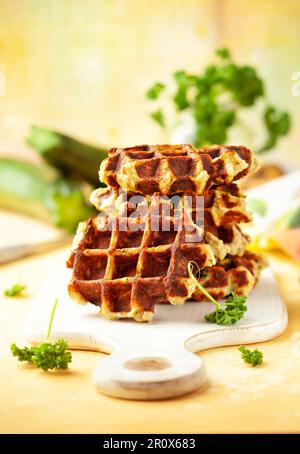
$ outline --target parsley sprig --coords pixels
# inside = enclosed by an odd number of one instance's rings
[[[210,313],[205,316],[205,320],[211,323],[215,323],[219,325],[230,325],[236,323],[243,318],[247,308],[246,304],[247,298],[245,295],[240,296],[232,293],[226,300],[225,302],[221,303],[215,300],[209,293],[200,283],[194,273],[194,269],[196,269],[196,273],[200,276],[200,270],[198,265],[196,262],[190,261],[188,264],[188,273],[193,282],[206,297],[209,300],[216,306],[216,310]]]
[[[14,356],[18,357],[18,360],[22,362],[25,361],[36,366],[46,371],[50,369],[67,369],[69,364],[72,359],[72,353],[65,350],[68,348],[67,342],[63,339],[61,339],[54,343],[45,342],[37,346],[20,348],[15,344],[11,344],[11,351]]]
[[[24,362],[24,361],[34,365],[46,371],[50,369],[67,369],[69,364],[72,360],[72,356],[71,352],[66,351],[68,347],[67,343],[64,339],[60,339],[54,343],[48,342],[51,332],[54,315],[58,304],[58,300],[56,297],[52,308],[45,342],[37,346],[20,348],[15,344],[10,345],[13,356],[17,357],[19,361]]]
[[[16,283],[11,286],[11,287],[4,290],[4,295],[8,297],[15,297],[24,296],[24,293],[27,288],[27,286],[23,284],[19,283]]]
[[[242,359],[247,363],[252,365],[252,367],[255,367],[262,364],[263,362],[263,353],[260,351],[256,349],[252,351],[243,346],[239,346],[239,350],[242,354]]]
[[[241,124],[239,117],[239,111],[244,108],[249,108],[255,105],[256,101],[265,97],[265,90],[264,83],[253,66],[245,65],[238,65],[233,62],[229,50],[225,48],[216,50],[217,62],[209,65],[199,74],[191,74],[183,70],[178,71],[173,74],[175,85],[175,90],[171,95],[171,101],[174,105],[177,112],[187,111],[191,113],[195,123],[194,145],[199,146],[213,144],[221,144],[226,143],[230,127]],[[290,115],[286,112],[280,111],[266,101],[262,117],[262,123],[265,129],[265,140],[261,147],[255,151],[262,153],[274,148],[280,138],[289,132],[291,124]],[[146,93],[146,97],[154,103],[163,95],[166,101],[168,93],[166,85],[157,81]],[[164,111],[159,108],[149,115],[162,127],[166,127],[167,123]]]

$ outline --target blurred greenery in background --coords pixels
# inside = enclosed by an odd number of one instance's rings
[[[233,62],[228,49],[224,48],[216,51],[218,61],[214,64],[208,65],[200,74],[191,74],[184,70],[177,71],[173,75],[175,84],[173,93],[168,97],[163,96],[167,88],[163,82],[155,82],[146,93],[147,99],[156,102],[162,98],[161,106],[149,114],[163,129],[167,124],[167,119],[164,111],[167,103],[172,103],[177,112],[188,112],[193,120],[191,140],[195,146],[199,146],[215,144],[223,144],[227,141],[229,129],[239,121],[239,111],[243,108],[252,108],[260,98],[264,98],[265,104],[261,120],[265,130],[265,141],[255,152],[264,153],[274,148],[280,138],[289,132],[291,124],[289,112],[280,111],[266,101],[266,92],[264,82],[254,67],[247,65],[238,65]]]

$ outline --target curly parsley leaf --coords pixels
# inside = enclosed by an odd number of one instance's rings
[[[205,316],[205,320],[211,323],[215,323],[219,325],[230,325],[236,323],[243,318],[247,308],[246,304],[247,298],[245,295],[240,296],[238,295],[232,294],[228,297],[224,303],[220,303],[213,298],[206,289],[202,286],[193,272],[195,268],[200,276],[200,270],[196,262],[188,262],[188,272],[189,276],[202,293],[216,306],[216,310],[210,313]]]
[[[197,82],[197,77],[187,74],[184,70],[178,71],[173,75],[176,85],[176,91],[173,97],[173,100],[178,111],[181,111],[185,109],[190,106],[189,93],[189,89],[193,87]]]
[[[147,98],[151,100],[156,100],[164,90],[165,89],[165,85],[163,83],[159,82],[155,83],[154,83],[146,93]]]
[[[17,284],[14,284],[9,288],[5,290],[4,291],[4,295],[8,297],[15,297],[24,296],[24,293],[27,288],[27,286],[19,283],[15,283]]]
[[[161,126],[163,127],[165,124],[164,116],[162,111],[160,110],[156,110],[158,111],[155,111],[150,114],[153,119]]]
[[[246,304],[247,298],[245,295],[241,296],[236,295],[232,293],[226,300],[224,303],[219,303],[219,305],[214,312],[206,315],[205,318],[208,322],[215,323],[222,325],[230,325],[236,323],[243,318],[247,308]]]
[[[282,112],[272,106],[268,106],[264,112],[264,122],[267,132],[267,138],[264,144],[258,151],[258,153],[263,153],[273,148],[281,136],[287,135],[291,127],[291,122],[290,115],[286,112]]]
[[[45,342],[37,346],[19,348],[14,342],[11,346],[11,351],[13,356],[17,357],[20,362],[27,362],[34,365],[38,368],[40,368],[46,371],[50,369],[62,369],[64,370],[68,368],[68,364],[72,361],[72,356],[71,352],[67,351],[68,345],[64,339],[60,339],[54,343],[46,342],[50,336],[54,315],[58,304],[58,300],[56,297],[52,308]]]
[[[33,356],[32,348],[30,347],[18,348],[14,342],[11,346],[11,351],[13,355],[13,356],[17,356],[19,361],[23,362],[24,361],[31,363],[32,361],[32,354]]]
[[[230,57],[230,53],[229,49],[225,48],[221,48],[217,50],[215,51],[217,52],[215,52],[218,57],[225,59],[229,59]]]
[[[13,355],[18,358],[18,360],[22,362],[25,361],[36,366],[46,371],[50,369],[67,369],[69,364],[72,360],[72,353],[65,350],[68,348],[67,342],[63,339],[61,339],[54,343],[50,343],[46,342],[39,345],[39,346],[19,348],[16,344],[11,344],[11,351]]]
[[[252,365],[252,367],[255,367],[262,364],[263,362],[263,353],[260,351],[256,349],[252,351],[248,349],[243,346],[241,346],[240,345],[239,350],[242,354],[242,359],[247,363]]]
[[[82,192],[74,182],[67,182],[59,178],[49,189],[45,203],[48,209],[50,210],[52,219],[55,225],[64,229],[70,233],[74,233],[78,225],[78,221],[90,217],[93,213],[93,209],[85,203],[84,196]]]

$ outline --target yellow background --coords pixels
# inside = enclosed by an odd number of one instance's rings
[[[0,96],[0,151],[12,153],[25,151],[24,140],[30,124],[35,123],[65,131],[89,141],[110,145],[126,145],[146,142],[153,143],[169,139],[148,117],[149,106],[144,97],[145,90],[156,80],[168,80],[172,72],[182,68],[198,71],[211,60],[214,49],[221,46],[229,46],[237,62],[256,65],[267,82],[267,91],[272,103],[293,113],[295,125],[291,135],[282,141],[279,146],[282,158],[288,157],[300,164],[299,144],[300,140],[296,125],[300,110],[300,98],[291,95],[292,74],[300,70],[300,2],[296,0],[279,1],[275,0],[105,0],[0,0],[0,70],[6,77],[6,96]]]
[[[267,82],[268,94],[273,104],[294,114],[293,132],[279,144],[282,158],[300,163],[298,117],[300,113],[300,97],[292,97],[292,73],[300,71],[300,0],[80,0],[0,0],[0,72],[6,76],[6,95],[0,97],[0,153],[30,153],[23,143],[29,127],[33,123],[55,128],[99,144],[124,145],[147,142],[152,143],[169,140],[148,117],[149,106],[144,97],[145,90],[156,80],[167,80],[172,72],[181,68],[198,71],[211,60],[214,49],[221,46],[229,46],[237,62],[256,65]],[[255,369],[245,366],[236,347],[215,349],[201,353],[207,366],[210,380],[205,393],[198,392],[179,399],[161,402],[142,402],[120,401],[96,394],[91,381],[91,374],[101,355],[90,352],[75,352],[71,369],[68,373],[47,374],[20,364],[11,356],[9,348],[11,342],[23,343],[24,320],[32,300],[49,269],[66,258],[67,249],[8,265],[1,269],[1,291],[13,284],[16,277],[28,285],[30,295],[24,299],[13,300],[2,297],[0,307],[0,432],[157,432],[300,432],[299,358],[300,346],[299,266],[278,255],[271,258],[290,317],[288,330],[277,339],[259,346],[265,357],[265,366]],[[3,212],[1,218],[2,242],[13,244],[18,239],[42,239],[43,230],[8,214],[6,225]]]

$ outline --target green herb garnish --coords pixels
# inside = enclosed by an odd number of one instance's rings
[[[275,147],[279,138],[285,135],[289,132],[291,125],[290,115],[286,112],[282,112],[278,110],[272,106],[267,106],[264,112],[264,124],[266,128],[268,136],[264,144],[258,151],[259,153],[263,153]]]
[[[245,295],[239,296],[232,293],[226,300],[224,303],[220,303],[214,299],[204,287],[199,283],[197,279],[193,273],[193,267],[195,267],[200,276],[200,271],[199,267],[196,263],[192,261],[188,263],[188,272],[189,276],[202,293],[216,306],[216,310],[214,312],[210,313],[205,316],[205,320],[211,323],[215,323],[219,325],[230,325],[236,323],[243,318],[247,308],[246,304],[247,298]]]
[[[195,128],[193,143],[196,147],[211,144],[221,144],[226,143],[231,126],[236,126],[244,128],[239,113],[254,106],[257,101],[265,98],[261,122],[265,130],[265,142],[255,151],[262,153],[274,148],[280,138],[289,132],[291,125],[289,113],[280,111],[268,103],[265,91],[264,82],[254,67],[247,65],[238,65],[232,60],[229,50],[225,48],[216,51],[217,61],[213,64],[208,65],[201,73],[193,74],[181,70],[174,73],[175,90],[169,92],[169,99],[164,95],[168,87],[157,81],[146,93],[147,98],[156,103],[160,100],[160,95],[164,94],[163,102],[171,102],[176,113],[187,112],[194,118]],[[164,111],[160,108],[166,105],[157,103],[158,110],[150,113],[153,120],[157,122],[161,127],[168,127],[164,112],[169,112],[168,105]]]
[[[243,346],[241,346],[240,345],[239,350],[242,354],[242,358],[245,362],[246,363],[253,365],[251,366],[254,367],[260,365],[263,363],[263,353],[256,349],[252,351],[248,349]]]
[[[25,361],[36,366],[46,371],[50,369],[67,369],[69,364],[72,360],[72,356],[71,352],[66,351],[68,347],[67,343],[63,338],[54,343],[47,342],[50,336],[54,316],[58,302],[56,297],[52,308],[45,342],[37,346],[20,348],[15,344],[11,344],[11,353],[21,362]]]
[[[19,348],[14,344],[11,345],[11,351],[14,356],[18,357],[19,362],[26,361],[31,364],[46,371],[49,369],[67,369],[69,364],[72,360],[72,353],[65,350],[68,348],[67,342],[63,339],[61,339],[54,343],[43,343],[38,346]]]
[[[226,299],[225,303],[219,303],[215,311],[205,316],[206,320],[212,323],[216,323],[220,325],[228,325],[236,323],[243,318],[247,308],[246,304],[247,298],[245,295],[240,296],[233,293]]]
[[[163,112],[162,111],[158,109],[150,114],[150,115],[160,126],[164,126],[165,125],[165,121]]]
[[[14,284],[9,288],[5,290],[4,291],[4,295],[8,297],[15,297],[24,296],[24,292],[27,288],[27,286],[19,283],[15,283],[17,284]]]
[[[151,88],[147,91],[146,95],[148,99],[154,100],[158,98],[162,91],[164,90],[165,86],[163,83],[158,82],[154,84],[153,84]]]

